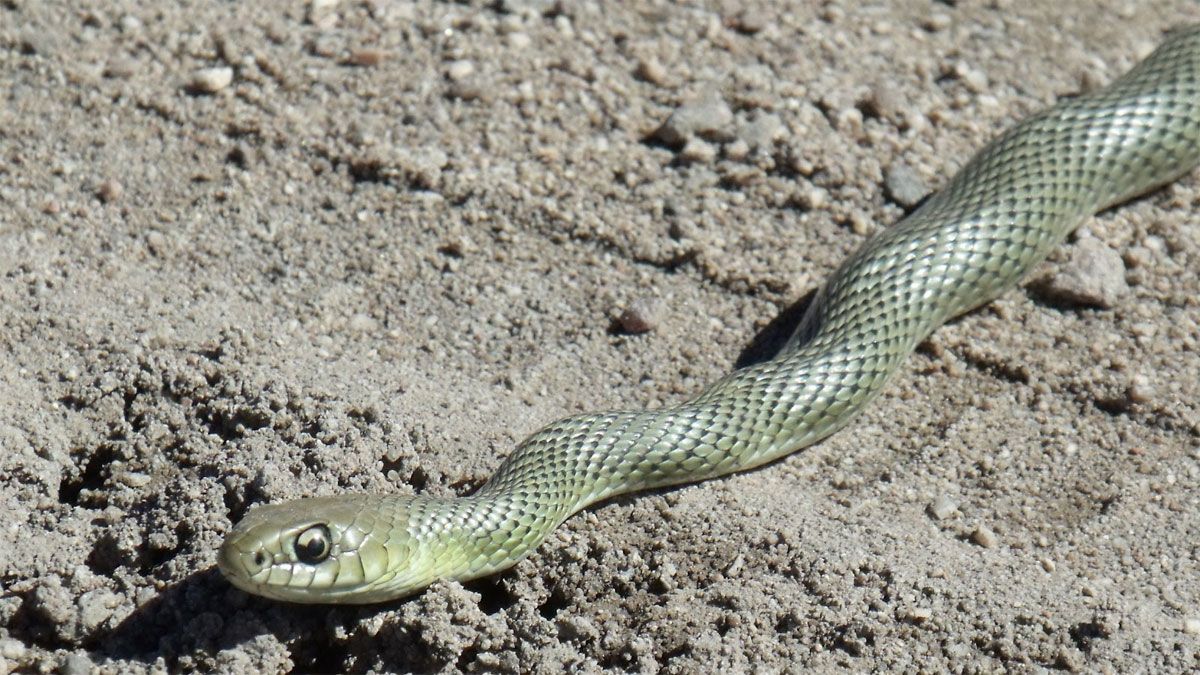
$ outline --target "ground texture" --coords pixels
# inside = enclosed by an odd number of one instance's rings
[[[232,589],[212,567],[223,535],[251,504],[353,490],[464,494],[479,486],[522,437],[561,415],[677,402],[755,354],[847,253],[937,187],[989,137],[1033,109],[1108,81],[1150,51],[1168,28],[1200,19],[1191,0],[706,2],[469,2],[161,3],[3,1],[0,13],[0,670],[523,671],[877,670],[986,671],[1033,668],[1174,672],[1200,666],[1200,190],[1197,176],[1092,220],[1022,287],[935,333],[864,416],[826,442],[754,473],[613,501],[576,516],[515,570],[470,584],[440,583],[413,599],[367,608],[298,607],[262,600]]]

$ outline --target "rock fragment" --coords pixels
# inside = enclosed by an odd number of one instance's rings
[[[99,199],[105,203],[112,203],[120,199],[123,194],[123,185],[118,181],[114,179],[106,179],[99,184],[96,188],[96,194]]]
[[[370,67],[377,66],[385,60],[387,55],[383,50],[372,48],[361,48],[351,51],[347,59],[347,64],[363,67]]]
[[[677,108],[654,134],[657,139],[671,146],[681,147],[690,139],[697,137],[708,138],[715,136],[733,122],[734,116],[730,107],[719,95],[711,94],[685,104]]]
[[[1061,266],[1057,273],[1039,285],[1038,290],[1049,299],[1072,304],[1111,309],[1129,291],[1125,276],[1126,268],[1120,255],[1101,241],[1092,237],[1084,237],[1072,248],[1069,261]]]
[[[663,86],[667,84],[668,80],[668,75],[666,69],[661,62],[653,58],[646,58],[640,60],[635,71],[635,76],[649,83],[659,86]]]
[[[472,75],[475,71],[474,64],[468,60],[456,60],[447,64],[446,75],[451,81],[460,81]]]
[[[753,35],[758,33],[765,29],[770,23],[768,18],[763,12],[752,9],[745,9],[729,20],[730,27],[746,35]]]
[[[971,535],[971,540],[978,545],[987,548],[995,548],[998,544],[998,539],[994,532],[986,526],[981,525],[977,527]]]
[[[654,330],[660,322],[660,317],[662,309],[660,302],[650,298],[639,298],[634,300],[623,310],[618,319],[619,328],[624,332],[631,334],[640,334]]]
[[[1142,374],[1135,374],[1130,380],[1126,390],[1126,404],[1128,405],[1149,403],[1154,397],[1156,392],[1152,383],[1149,378]]]
[[[770,148],[774,143],[786,134],[786,128],[780,117],[774,114],[764,114],[741,126],[737,132],[737,137],[744,142],[752,149]]]
[[[954,515],[958,508],[958,505],[952,499],[945,495],[941,495],[929,504],[926,509],[928,514],[937,520],[944,520]]]
[[[917,205],[930,191],[928,186],[912,168],[902,162],[895,162],[886,169],[884,179],[884,191],[887,198],[908,211]]]
[[[711,144],[697,138],[693,138],[688,140],[679,152],[679,158],[685,162],[704,163],[712,162],[717,157],[717,148]]]
[[[232,83],[233,75],[233,69],[229,67],[202,68],[194,72],[188,84],[188,89],[194,93],[207,94],[215,93],[226,88]]]

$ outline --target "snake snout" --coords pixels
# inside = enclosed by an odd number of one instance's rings
[[[272,557],[261,547],[251,551],[242,550],[235,538],[228,538],[219,549],[217,563],[219,571],[228,579],[240,588],[247,590],[253,589],[247,587],[247,583],[260,576],[272,561]]]

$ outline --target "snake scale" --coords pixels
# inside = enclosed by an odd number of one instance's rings
[[[706,479],[755,467],[812,444],[844,426],[879,393],[910,352],[945,320],[989,301],[1011,287],[1088,216],[1175,179],[1200,163],[1200,26],[1174,31],[1151,55],[1109,86],[1062,102],[1021,122],[983,148],[938,192],[907,217],[867,241],[834,272],[812,302],[795,335],[775,358],[731,373],[689,401],[659,410],[587,414],[556,421],[523,441],[476,494],[459,498],[395,495],[351,495],[305,499],[253,508],[230,532],[219,553],[219,569],[235,586],[254,594],[301,603],[371,603],[409,595],[440,579],[468,580],[506,569],[533,551],[564,520],[584,507],[617,494]]]

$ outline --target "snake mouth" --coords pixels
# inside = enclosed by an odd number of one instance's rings
[[[252,550],[241,550],[234,541],[227,541],[220,549],[217,560],[218,570],[233,586],[245,592],[278,600],[297,603],[330,602],[318,598],[317,594],[330,594],[334,590],[314,588],[312,582],[316,572],[311,566],[277,559],[262,548]]]

